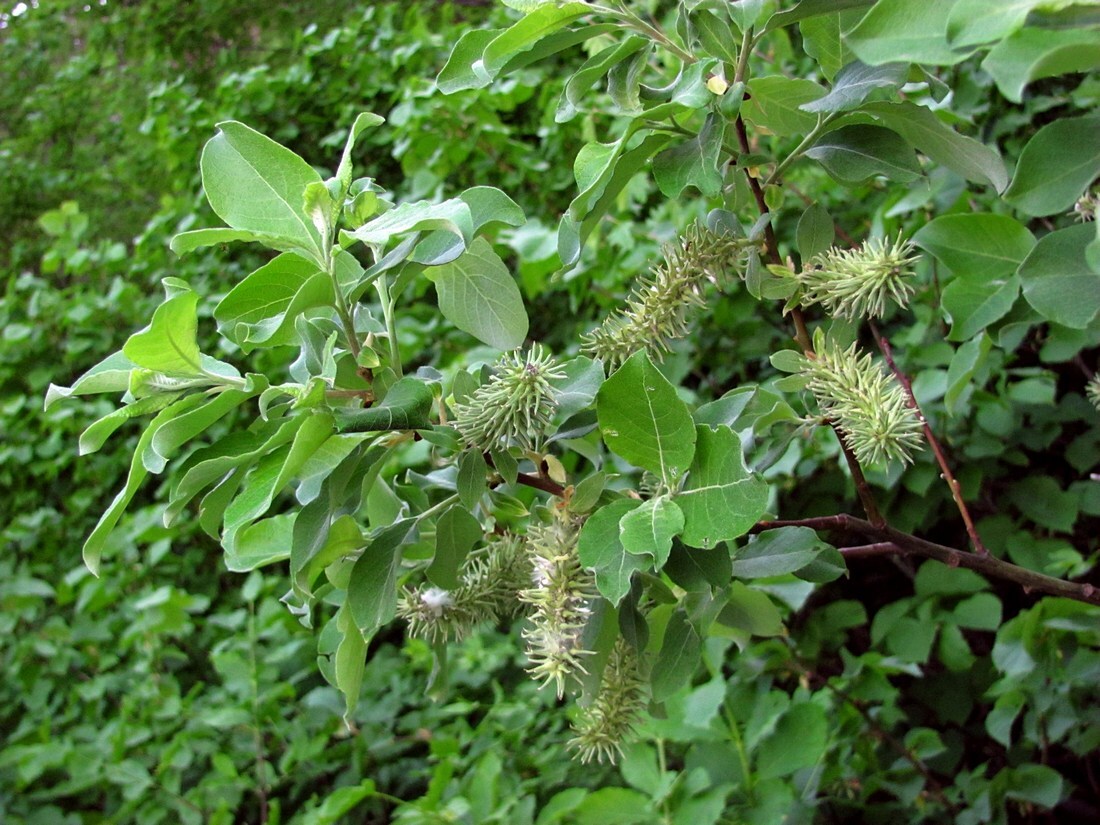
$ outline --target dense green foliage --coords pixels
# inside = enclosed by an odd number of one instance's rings
[[[291,3],[218,3],[181,21],[174,3],[46,4],[6,21],[0,69],[24,79],[0,91],[0,205],[6,212],[0,367],[3,667],[0,816],[11,822],[339,822],[552,822],[1007,821],[1096,817],[1100,792],[1100,612],[1094,605],[1100,428],[1087,389],[1100,343],[1100,279],[1095,202],[1098,24],[1093,4],[943,0],[915,13],[906,2],[643,1],[627,6],[509,0],[508,6],[368,4],[360,13],[319,3],[304,28]],[[961,513],[893,378],[844,352],[888,340],[957,476]],[[589,673],[576,680],[548,620],[585,628]],[[516,546],[534,557],[534,585],[493,589],[514,573]],[[535,675],[583,701],[562,704],[522,673],[534,663]],[[850,250],[869,237],[879,270]],[[630,723],[600,740],[601,723],[620,714]],[[828,520],[863,505],[871,522]],[[121,414],[100,389],[128,391]],[[528,340],[548,349],[497,358]],[[112,351],[111,369],[75,380]]]

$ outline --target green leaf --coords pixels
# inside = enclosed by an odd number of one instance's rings
[[[973,388],[971,381],[979,365],[992,347],[992,341],[988,335],[982,334],[960,346],[952,358],[948,368],[947,386],[944,398],[944,406],[949,414],[954,413],[958,404]]]
[[[220,132],[205,145],[200,162],[204,189],[213,211],[232,228],[285,238],[299,244],[304,251],[319,262],[323,260],[322,237],[303,211],[305,189],[310,183],[321,182],[321,178],[312,167],[291,151],[239,122],[228,121],[216,124]]]
[[[96,452],[115,431],[129,420],[162,410],[180,398],[184,392],[174,392],[148,396],[134,401],[114,410],[93,423],[80,435],[78,451],[81,456]]]
[[[507,62],[517,54],[530,50],[542,39],[556,32],[575,20],[591,12],[591,8],[584,3],[576,2],[566,2],[559,5],[542,5],[530,13],[511,27],[495,37],[484,49],[482,60],[486,71],[494,77]]]
[[[298,430],[306,420],[306,416],[298,416],[285,421],[270,425],[270,432],[236,432],[197,452],[189,460],[186,470],[173,487],[163,518],[166,526],[171,525],[195,495],[208,486],[222,480],[235,471],[244,472],[263,456],[291,441]]]
[[[181,256],[196,249],[239,241],[262,243],[270,248],[283,251],[300,248],[301,244],[296,239],[247,230],[224,228],[211,228],[188,231],[174,236],[170,243],[170,249],[176,254]]]
[[[860,20],[861,10],[823,13],[807,18],[799,23],[799,27],[804,49],[808,55],[817,61],[825,78],[832,80],[841,68],[854,60],[854,56],[843,40],[843,32]]]
[[[338,429],[342,432],[368,432],[398,430],[427,429],[431,427],[429,416],[434,398],[430,387],[415,377],[405,376],[393,384],[380,404],[364,409],[334,409]]]
[[[101,516],[96,526],[86,540],[83,549],[84,563],[93,574],[98,576],[102,551],[122,515],[148,473],[141,460],[141,456],[149,446],[158,429],[176,417],[195,407],[203,400],[201,395],[194,394],[185,397],[163,410],[153,419],[142,434],[137,443],[126,482],[124,486]]]
[[[738,0],[727,5],[727,11],[735,25],[743,32],[761,25],[761,17],[770,18],[775,9],[776,4],[767,0]],[[768,22],[765,18],[764,25]]]
[[[827,745],[829,724],[824,710],[817,704],[803,702],[794,705],[780,718],[773,733],[761,741],[756,756],[756,775],[761,780],[788,776],[801,769],[817,765],[824,757]]]
[[[409,534],[415,526],[415,519],[403,519],[380,530],[370,541],[352,568],[348,584],[347,603],[356,625],[364,638],[369,638],[383,625],[392,620],[396,612],[397,592],[396,581],[401,559],[401,548]]]
[[[259,567],[288,559],[290,555],[295,517],[299,514],[293,512],[278,515],[257,521],[241,531],[225,554],[226,568],[232,572],[248,572]]]
[[[364,130],[380,125],[385,122],[385,118],[371,112],[363,112],[358,115],[349,131],[337,170],[334,177],[339,189],[333,193],[335,201],[339,204],[343,202],[348,193],[352,181],[353,171],[351,156],[357,139]]]
[[[826,15],[830,15],[852,9],[860,9],[872,5],[876,0],[802,0],[793,7],[777,14],[770,18],[763,31],[767,32],[805,20]]]
[[[689,684],[700,661],[702,650],[702,641],[683,610],[676,610],[672,614],[666,626],[662,644],[654,663],[651,675],[652,697],[654,702],[663,702],[670,698],[681,689]]]
[[[335,825],[347,814],[353,811],[363,800],[376,795],[376,786],[373,780],[365,779],[357,785],[342,787],[326,795],[320,807],[307,813],[309,825]]]
[[[675,498],[685,515],[684,543],[694,547],[711,548],[721,541],[732,539],[744,534],[766,511],[769,486],[745,467],[740,438],[725,425],[714,429],[701,425],[696,428],[697,446],[687,481],[682,491]]]
[[[456,236],[468,247],[475,233],[470,206],[460,198],[453,198],[439,203],[434,203],[425,200],[403,203],[371,220],[347,235],[365,244],[383,246],[396,236],[416,231],[434,230],[446,232]]]
[[[653,158],[653,175],[662,193],[668,198],[679,198],[686,187],[693,186],[704,196],[711,197],[720,193],[724,174],[719,163],[725,131],[725,121],[714,113],[710,113],[700,131],[695,137],[664,150]]]
[[[48,409],[58,401],[68,397],[112,392],[125,392],[129,387],[131,373],[137,366],[120,351],[109,356],[88,370],[75,381],[71,387],[62,387],[51,383],[48,388],[43,409]]]
[[[638,53],[650,42],[645,38],[632,34],[623,40],[600,51],[590,57],[566,82],[555,116],[555,122],[562,123],[570,120],[580,111],[582,98],[616,65]]]
[[[623,547],[628,553],[650,557],[658,570],[663,567],[669,556],[673,538],[682,531],[684,524],[684,516],[679,507],[665,495],[646,501],[623,516],[620,522],[620,540]]]
[[[826,92],[820,85],[808,79],[779,76],[769,76],[750,79],[747,85],[749,94],[741,109],[744,119],[754,126],[780,136],[804,134],[814,129],[818,121],[817,116],[802,109],[803,105],[823,97]]]
[[[1074,525],[1079,515],[1079,507],[1077,498],[1071,491],[1063,490],[1057,481],[1049,476],[1036,475],[1027,477],[1013,483],[1009,490],[1008,499],[1013,502],[1028,519],[1041,526],[1062,533],[1072,533]]]
[[[235,552],[235,543],[241,530],[267,512],[279,492],[296,476],[303,465],[333,433],[333,417],[325,411],[307,415],[305,420],[295,433],[292,443],[263,457],[245,479],[241,490],[225,510],[222,543],[228,555]]]
[[[1027,228],[1008,216],[991,214],[956,214],[938,217],[920,229],[911,239],[915,244],[933,255],[952,270],[958,278],[977,284],[987,284],[1012,274],[1035,246],[1035,238]]]
[[[844,557],[838,550],[831,546],[825,545],[809,565],[794,571],[794,575],[806,581],[822,584],[827,583],[847,574],[848,570]]]
[[[735,581],[730,585],[728,602],[719,613],[717,621],[724,626],[759,636],[774,636],[783,634],[782,620],[778,610],[766,594],[758,590],[751,589],[742,583]]]
[[[632,825],[652,820],[653,804],[650,797],[628,788],[616,787],[605,787],[598,790],[590,792],[569,811],[568,816],[556,821],[568,822],[575,825]]]
[[[796,230],[796,242],[799,254],[803,262],[807,262],[817,255],[826,251],[832,246],[835,236],[835,229],[833,221],[827,210],[818,203],[814,203],[805,210],[799,219]]]
[[[488,242],[479,237],[461,257],[451,263],[426,269],[425,274],[437,287],[440,311],[455,326],[486,344],[502,350],[509,350],[521,345],[528,332],[528,319],[519,289],[507,268]]]
[[[696,438],[690,412],[672,385],[655,367],[644,352],[639,352],[626,361],[601,387],[596,398],[599,424],[605,443],[614,452],[636,466],[651,471],[670,486],[690,467],[694,455]]]
[[[458,505],[454,505],[445,511],[436,524],[436,535],[435,554],[431,563],[425,572],[426,577],[435,585],[445,590],[455,590],[460,586],[459,570],[469,552],[482,537],[483,533],[480,523],[467,509]]]
[[[832,89],[825,96],[804,104],[800,108],[807,112],[818,113],[829,113],[846,111],[856,108],[877,92],[883,91],[894,92],[905,82],[908,72],[908,63],[888,63],[872,67],[856,61],[841,68],[834,80]]]
[[[918,4],[908,0],[879,0],[859,23],[847,36],[848,45],[863,62],[872,65],[903,61],[937,65],[954,65],[967,57],[970,52],[954,49],[947,39],[948,18],[957,0],[928,0]]]
[[[213,396],[203,396],[204,404],[178,416],[158,429],[148,448],[142,455],[142,462],[151,473],[160,473],[165,469],[168,459],[184,444],[193,439],[230,413],[245,401],[260,393],[266,384],[266,379],[249,390],[227,389]]]
[[[1055,808],[1062,799],[1064,781],[1062,775],[1053,768],[1039,764],[1025,764],[1018,767],[1005,769],[1009,775],[1005,784],[1005,794],[1007,798],[1020,800],[1049,809]]]
[[[1022,101],[1024,88],[1033,80],[1076,72],[1088,72],[1100,66],[1100,50],[1097,46],[1100,30],[1091,27],[1059,30],[1030,28],[1024,28],[999,43],[989,52],[981,66],[995,81],[1002,94],[1011,101],[1018,103]]]
[[[948,16],[947,35],[952,44],[958,47],[999,41],[1022,27],[1030,11],[1034,8],[1043,4],[1048,0],[958,0]]]
[[[811,563],[826,546],[812,529],[801,527],[786,527],[765,531],[757,536],[735,554],[732,563],[732,576],[749,579],[776,576],[797,571]]]
[[[582,246],[633,176],[647,164],[652,156],[672,140],[670,135],[661,133],[647,135],[635,148],[617,155],[609,161],[606,171],[599,179],[575,198],[560,222],[558,236],[558,252],[564,265],[569,266],[579,261]]]
[[[472,29],[464,33],[455,45],[447,61],[437,78],[437,87],[443,94],[448,95],[462,90],[483,88],[492,82],[493,76],[485,69],[482,59],[485,48],[505,30],[499,29]]]
[[[700,41],[708,55],[718,58],[731,66],[736,66],[738,61],[737,44],[738,40],[725,20],[708,10],[701,8],[692,12],[690,17]]]
[[[481,497],[487,491],[487,467],[483,454],[476,450],[465,450],[459,458],[456,485],[460,500],[465,508],[473,512]],[[502,469],[501,474],[506,480],[511,473],[505,473]],[[509,483],[515,483],[514,476]]]
[[[1020,279],[1013,274],[1006,279],[995,279],[984,281],[956,278],[943,291],[941,298],[942,307],[952,326],[947,340],[956,342],[969,340],[1009,313],[1020,291]]]
[[[333,657],[333,682],[345,697],[345,721],[350,723],[351,717],[358,702],[366,661],[367,641],[353,622],[349,605],[343,605],[333,618],[340,635],[340,640],[336,647]]]
[[[878,174],[900,182],[910,182],[920,177],[921,169],[911,146],[906,140],[892,130],[873,125],[851,125],[829,132],[804,153],[819,162],[834,179],[844,184],[859,184]]]
[[[364,543],[362,530],[352,516],[344,514],[333,519],[327,503],[317,501],[299,511],[295,520],[290,543],[291,573],[295,591],[309,597],[314,596],[311,589],[315,580],[325,568],[361,549]],[[310,534],[307,538],[302,534],[306,531]],[[319,516],[320,522],[315,521]]]
[[[199,348],[197,342],[197,309],[198,295],[189,289],[175,291],[173,284],[178,282],[173,279],[166,279],[165,286],[169,296],[155,311],[148,327],[130,336],[123,348],[122,353],[137,366],[174,376],[197,376],[203,374]]]
[[[501,224],[512,227],[522,226],[527,220],[521,207],[510,197],[498,188],[490,186],[476,186],[463,191],[457,198],[469,207],[474,234],[480,232],[486,227],[495,224]]]
[[[1003,611],[1001,600],[996,596],[990,593],[978,593],[958,603],[952,613],[953,619],[961,627],[978,630],[995,631],[1001,626]]]
[[[1002,160],[996,150],[968,137],[959,134],[941,120],[929,109],[907,101],[897,102],[874,102],[865,104],[860,112],[872,115],[880,124],[895,131],[933,161],[952,170],[969,180],[991,185],[1000,193],[1008,185],[1008,177]]]
[[[639,502],[628,499],[619,499],[601,508],[586,520],[578,539],[578,557],[583,566],[594,571],[598,590],[603,597],[616,607],[630,589],[630,579],[634,572],[647,569],[652,565],[648,559],[626,552],[620,537],[620,521],[627,513],[639,506]]]
[[[1028,142],[1021,154],[1012,182],[1004,194],[1005,200],[1024,213],[1033,216],[1045,216],[1070,210],[1081,195],[1100,174],[1100,115],[1091,115],[1086,117],[1060,119],[1041,128]],[[1100,50],[1100,31],[1095,42]]]
[[[1086,259],[1086,249],[1095,237],[1095,229],[1089,224],[1082,224],[1049,233],[1042,238],[1019,267],[1019,276],[1026,301],[1047,320],[1076,329],[1082,329],[1088,326],[1100,311],[1100,275],[1090,268]]]
[[[724,546],[706,550],[688,547],[681,542],[676,541],[663,571],[675,583],[687,591],[702,591],[711,588],[721,588],[728,585],[732,576],[730,557]]]
[[[271,347],[290,344],[296,340],[294,319],[307,309],[333,305],[335,300],[331,278],[312,261],[291,253],[284,253],[253,272],[234,287],[215,308],[214,315],[222,334],[248,352],[258,345]],[[339,255],[351,257],[346,251]]]

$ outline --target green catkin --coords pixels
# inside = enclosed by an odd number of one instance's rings
[[[545,348],[535,343],[525,356],[518,350],[504,354],[495,367],[489,382],[481,386],[465,401],[454,405],[454,424],[466,441],[484,451],[515,445],[525,449],[534,449],[539,446],[557,406],[557,390],[550,382],[563,379],[565,374]]]
[[[594,760],[614,764],[622,754],[622,745],[632,738],[645,713],[646,705],[645,684],[640,672],[638,655],[632,645],[620,637],[613,648],[602,675],[597,695],[589,706],[581,709],[573,726],[576,735],[567,743],[567,747],[576,752],[583,764]]]
[[[737,268],[745,241],[728,234],[720,234],[695,224],[676,241],[662,247],[663,260],[633,290],[624,309],[606,319],[602,325],[584,337],[582,351],[602,360],[609,370],[616,368],[636,352],[644,350],[653,358],[660,359],[669,351],[672,342],[687,336],[694,313],[705,306],[704,292],[707,282],[723,285]]]
[[[861,463],[874,464],[892,460],[911,462],[911,451],[922,447],[922,426],[899,383],[875,364],[869,354],[860,355],[856,343],[845,350],[818,336],[816,356],[805,359],[803,374],[810,378],[809,387],[823,413],[834,422],[846,444]]]
[[[468,555],[459,574],[460,586],[452,591],[426,585],[402,588],[396,614],[407,622],[410,635],[434,643],[457,641],[466,637],[479,625],[511,618],[518,614],[522,606],[518,599],[518,592],[530,583],[531,567],[521,540],[513,535],[496,538]]]
[[[1097,373],[1089,380],[1086,386],[1086,394],[1091,403],[1100,411],[1100,373]]]
[[[590,603],[597,597],[593,576],[581,566],[577,552],[579,525],[562,513],[550,524],[533,526],[528,533],[526,545],[532,571],[530,585],[519,593],[520,601],[530,606],[529,625],[523,632],[530,664],[528,672],[544,686],[553,682],[558,698],[563,698],[567,682],[578,679],[585,671],[582,660],[592,654],[582,647],[582,635],[591,613]]]
[[[802,306],[821,304],[830,315],[849,319],[882,317],[890,301],[904,308],[915,289],[912,279],[912,265],[917,260],[911,243],[900,238],[894,241],[872,239],[851,250],[833,248],[812,258],[808,267],[796,276],[803,289]]]

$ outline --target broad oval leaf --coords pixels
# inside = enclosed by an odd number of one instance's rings
[[[1100,116],[1091,115],[1086,117],[1060,119],[1041,128],[1028,142],[1022,152],[1012,181],[1004,195],[1005,200],[1024,213],[1034,216],[1045,216],[1069,210],[1085,190],[1100,174]],[[1100,51],[1100,32],[1097,36],[1097,50]]]
[[[1008,184],[1008,177],[1003,161],[996,150],[974,139],[957,133],[928,108],[905,101],[895,102],[870,102],[861,107],[861,113],[871,114],[880,124],[895,131],[933,161],[954,171],[969,180],[992,185],[1000,193]]]
[[[296,339],[294,319],[307,309],[332,305],[335,300],[331,278],[312,261],[292,253],[284,253],[253,272],[233,288],[214,309],[214,316],[223,335],[247,352],[259,345],[270,347],[293,343]]]
[[[614,452],[628,461],[659,476],[667,484],[672,485],[690,466],[695,452],[696,435],[690,412],[672,385],[652,363],[643,351],[630,358],[601,386],[596,399],[599,424],[605,443]]]
[[[281,237],[299,244],[318,261],[323,260],[321,235],[303,211],[304,193],[309,184],[322,182],[316,171],[297,155],[269,138],[239,122],[227,121],[218,124],[219,133],[204,146],[200,162],[204,189],[213,211],[232,228]]]
[[[443,315],[456,326],[484,343],[502,350],[514,349],[522,344],[527,334],[529,322],[519,289],[506,266],[487,241],[479,237],[463,255],[451,263],[425,269],[425,274],[436,286],[439,296],[439,307]]]
[[[933,255],[960,278],[979,283],[986,283],[1013,273],[1035,245],[1035,238],[1027,228],[1008,216],[992,214],[958,214],[938,217],[920,229],[912,238],[915,244]]]
[[[920,176],[921,170],[913,149],[906,140],[892,130],[877,126],[865,125],[853,125],[840,128],[825,135],[806,151],[806,155],[818,161],[835,180],[847,184],[856,184],[878,175],[902,182],[911,182]]]
[[[910,0],[879,0],[854,29],[846,36],[847,43],[863,63],[875,65],[904,61],[936,65],[954,65],[969,56],[970,50],[955,49],[947,38],[948,17],[956,0],[926,0],[917,4]]]
[[[684,526],[684,516],[678,505],[666,496],[661,496],[644,502],[623,516],[620,522],[620,540],[624,549],[631,554],[651,557],[657,569],[661,569],[668,559],[674,537],[682,531]]]
[[[701,425],[696,428],[698,440],[694,460],[684,488],[675,498],[686,518],[682,540],[691,547],[710,548],[720,542],[743,535],[765,512],[768,499],[768,488],[766,483],[751,473],[745,465],[739,437],[728,427],[720,426],[714,429]]]
[[[801,105],[801,109],[808,112],[840,112],[855,108],[879,91],[891,92],[897,90],[905,81],[908,71],[908,63],[889,63],[872,66],[856,61],[841,68],[834,80],[832,89],[825,96]]]
[[[1082,224],[1053,232],[1043,237],[1019,267],[1019,275],[1024,295],[1029,304],[1048,320],[1075,329],[1085,329],[1100,311],[1100,275],[1091,269],[1086,258],[1086,249],[1096,236],[1095,228],[1089,224]]]
[[[630,589],[630,580],[634,572],[647,569],[652,565],[648,558],[627,552],[622,543],[620,525],[622,518],[639,506],[639,502],[629,499],[619,499],[598,510],[586,520],[578,539],[578,557],[583,566],[594,571],[597,588],[602,596],[616,607]]]

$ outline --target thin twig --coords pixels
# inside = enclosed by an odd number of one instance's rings
[[[853,480],[859,499],[868,518],[874,525],[885,525],[885,520],[880,511],[870,486],[866,480],[859,462],[834,425],[830,422],[835,432]],[[795,328],[795,339],[806,355],[813,355],[813,346],[802,310],[796,307],[789,312]],[[744,172],[761,216],[769,212],[759,180],[745,167]],[[764,228],[766,248],[765,254],[769,262],[775,264],[782,264],[774,231],[769,221]],[[749,154],[750,148],[746,128],[742,117],[739,113],[735,120],[735,129],[742,152]]]
[[[961,492],[961,486],[952,472],[946,456],[932,430],[915,397],[910,380],[895,362],[889,342],[880,332],[873,322],[869,322],[870,329],[889,367],[901,385],[908,399],[908,404],[914,411],[922,427],[926,439],[941,469],[941,474],[951,490],[952,496],[959,511],[975,551],[979,555],[988,557],[988,551],[982,542]]]
[[[982,555],[938,544],[898,530],[887,525],[878,525],[848,514],[792,520],[768,521],[759,522],[749,531],[755,533],[786,526],[802,526],[817,530],[833,531],[843,536],[855,537],[869,544],[891,544],[897,546],[896,554],[932,558],[951,567],[961,567],[972,570],[988,578],[1010,581],[1020,585],[1027,593],[1038,592],[1100,606],[1100,588],[1088,583],[1062,580],[1027,569],[988,555]],[[887,555],[885,548],[878,548],[872,555]]]
[[[516,483],[546,492],[559,498],[563,498],[567,489],[551,479],[541,475],[533,475],[521,472],[516,475]],[[486,452],[483,457],[488,467],[495,470],[495,465],[490,454]]]
[[[837,548],[845,559],[873,558],[886,555],[905,554],[904,550],[891,542],[880,542],[875,543]]]

